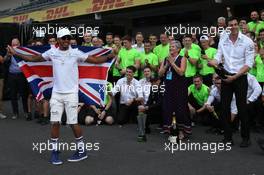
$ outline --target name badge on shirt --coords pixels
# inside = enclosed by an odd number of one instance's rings
[[[168,71],[166,75],[166,79],[168,80],[172,80],[172,72],[170,71]]]

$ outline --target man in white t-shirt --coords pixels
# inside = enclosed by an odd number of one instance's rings
[[[58,143],[60,123],[63,111],[65,109],[67,116],[67,122],[71,127],[74,133],[76,139],[77,145],[77,152],[67,161],[74,162],[83,160],[87,158],[86,152],[85,150],[82,132],[77,119],[78,114],[77,110],[78,106],[78,92],[79,88],[78,65],[79,62],[102,63],[114,57],[114,54],[112,53],[106,56],[99,56],[97,57],[85,54],[77,49],[72,49],[70,46],[71,32],[66,28],[58,30],[57,35],[59,47],[57,48],[53,47],[49,50],[43,53],[42,55],[28,56],[18,53],[9,45],[7,49],[10,54],[17,56],[27,61],[33,62],[52,61],[53,69],[53,85],[52,96],[50,100],[51,122],[51,142],[52,146],[51,163],[55,165],[59,165],[63,162],[59,159],[58,152]]]

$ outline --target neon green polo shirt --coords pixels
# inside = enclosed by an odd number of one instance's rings
[[[193,94],[194,98],[196,99],[198,104],[201,106],[205,105],[204,104],[207,100],[209,96],[209,87],[204,84],[202,84],[201,88],[199,90],[195,88],[195,85],[193,84],[188,87],[188,92],[192,94]]]
[[[191,77],[195,75],[197,71],[197,70],[196,66],[191,64],[189,61],[190,60],[187,60],[187,64],[185,73],[185,77]],[[194,59],[199,60],[200,56],[199,58],[199,52],[195,49],[191,48],[193,49],[188,50],[188,53],[189,57]],[[184,56],[185,50],[185,48],[183,48],[182,50],[181,48],[180,55],[180,56]]]
[[[141,64],[145,65],[143,64],[145,64],[145,60],[148,60],[148,62],[150,65],[154,65],[155,66],[159,65],[159,61],[157,55],[153,54],[155,53],[150,52],[147,54],[144,52],[140,54]]]
[[[191,48],[195,49],[199,52],[201,52],[201,48],[198,44],[192,43]]]
[[[256,67],[253,66],[249,71],[250,74],[256,77],[257,73],[257,71]]]
[[[93,44],[91,43],[84,43],[83,41],[82,46],[93,46]]]
[[[253,30],[257,25],[257,23],[253,21],[252,21],[248,23],[247,23],[249,30],[249,31],[253,32]]]
[[[169,56],[169,44],[167,44],[164,46],[161,44],[160,44],[154,48],[153,52],[156,56],[157,54],[157,56],[159,60],[159,62],[163,61],[165,58]]]
[[[258,82],[264,82],[264,64],[262,60],[262,59],[259,54],[256,56],[255,65],[256,63],[256,78]]]
[[[145,60],[148,60],[148,63],[153,66],[157,66],[159,65],[159,61],[158,58],[154,53],[150,52],[147,54],[144,52],[140,54],[141,64],[142,65],[146,64],[145,63]],[[140,76],[140,78],[143,78],[143,71],[141,71]]]
[[[134,65],[136,60],[140,60],[140,55],[138,51],[136,49],[132,48],[128,50],[125,48],[121,48],[118,54],[118,56],[120,60],[120,68],[123,69],[124,69],[129,66]],[[113,74],[113,76],[120,76],[120,74],[118,70],[116,69],[114,69]],[[134,75],[134,76],[138,76],[138,72],[136,71]]]
[[[200,74],[204,76],[206,75],[215,73],[215,69],[213,67],[209,67],[208,64],[208,60],[206,60],[202,58],[200,58],[200,61],[202,65],[202,67],[199,72]],[[209,60],[215,59],[214,58],[215,54],[216,56],[217,50],[217,49],[210,47],[205,50],[205,54],[207,55]]]
[[[257,36],[259,35],[259,31],[262,29],[264,29],[264,21],[260,21],[256,28],[256,32],[255,32]]]
[[[107,81],[106,90],[104,94],[104,104],[107,105],[108,104],[111,97],[108,93],[109,91],[110,93],[113,87],[112,83],[108,82]]]

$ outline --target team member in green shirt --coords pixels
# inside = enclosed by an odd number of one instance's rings
[[[208,66],[208,60],[212,60],[214,57],[217,51],[216,49],[209,46],[209,40],[208,36],[204,35],[200,37],[200,41],[203,51],[201,56],[200,63],[199,68],[200,66],[199,74],[202,75],[204,84],[208,86],[211,86],[212,84],[212,77],[215,72],[214,68]]]
[[[249,31],[254,32],[256,32],[256,28],[259,22],[259,15],[257,11],[252,11],[250,17],[252,21],[248,23]]]
[[[133,66],[138,70],[140,67],[140,55],[138,51],[136,49],[132,48],[131,41],[132,43],[132,40],[130,36],[124,36],[122,39],[124,47],[119,51],[117,60],[116,61],[115,66],[117,70],[118,71],[114,70],[113,73],[114,79],[119,78],[125,75],[126,71],[126,68],[129,66]],[[138,71],[136,71],[134,75],[136,77],[138,77]]]
[[[158,57],[152,52],[151,51],[151,45],[150,41],[145,41],[144,44],[144,52],[140,54],[141,64],[140,78],[143,78],[143,71],[145,66],[149,66],[153,72],[157,72],[158,67],[159,63]]]
[[[104,48],[115,48],[114,40],[113,37],[113,33],[109,32],[106,34],[106,36],[105,41],[106,39],[106,46],[105,44]]]
[[[153,53],[153,51],[156,46],[157,40],[157,36],[154,34],[150,34],[149,36],[149,40],[151,44],[151,50]]]
[[[158,56],[159,62],[159,64],[161,64],[165,58],[169,56],[169,45],[168,36],[165,34],[161,34],[160,36],[160,40],[161,44],[160,44],[154,48],[153,53]]]
[[[259,83],[260,83],[261,87],[263,87],[264,81],[264,48],[263,48],[259,50],[259,54],[257,55],[255,60],[256,68],[256,78]]]
[[[187,59],[187,65],[185,73],[185,76],[187,80],[188,86],[192,84],[193,80],[193,77],[196,75],[197,71],[197,65],[198,61],[200,58],[201,53],[196,49],[191,47],[192,45],[192,39],[190,34],[188,34],[184,36],[183,41],[184,48],[180,51],[180,56],[185,56]]]
[[[201,121],[202,123],[207,124],[210,122],[208,120],[209,114],[206,109],[204,104],[206,103],[210,92],[209,87],[204,84],[203,85],[203,80],[201,76],[200,75],[196,75],[193,79],[193,84],[188,87],[188,97],[189,95],[188,102],[189,102],[188,104],[191,116],[193,121],[197,120],[197,119]]]

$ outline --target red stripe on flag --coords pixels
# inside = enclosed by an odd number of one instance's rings
[[[41,82],[40,82],[38,86],[41,88],[43,86],[47,84],[51,83],[51,81],[46,81],[48,82],[43,81]]]
[[[40,66],[41,65],[35,66],[30,66],[26,64],[25,64],[19,68],[23,71],[23,72],[26,78],[27,78],[35,74],[36,75],[40,76],[41,77],[53,77],[52,68],[51,66],[44,66],[46,65]]]
[[[96,102],[100,104],[100,99],[99,99],[94,95],[88,91],[88,90],[81,86],[78,87],[85,93],[90,96],[96,101],[98,101]]]
[[[94,56],[96,57],[105,52],[109,50],[110,49],[103,49],[103,50],[93,55]]]
[[[81,66],[77,67],[79,68],[79,76],[80,80],[82,78],[88,78],[101,80],[105,80],[107,77],[107,75],[108,67],[91,66],[87,67],[88,66]]]
[[[22,50],[31,54],[35,55],[39,55],[39,54],[28,49],[24,47],[19,47],[18,49]]]

